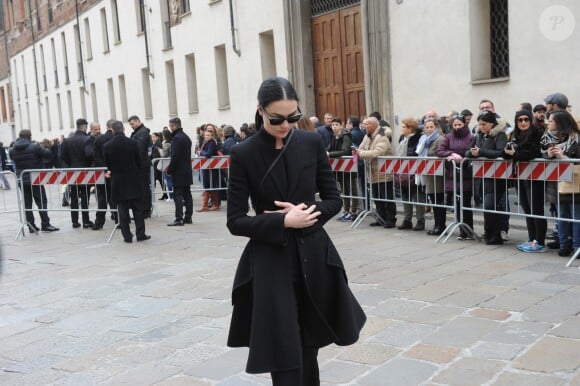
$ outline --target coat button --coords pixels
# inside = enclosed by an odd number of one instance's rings
[[[307,274],[304,274],[304,278],[306,279],[307,278]]]
[[[306,264],[307,260],[305,257],[303,260]]]
[[[304,244],[304,243],[303,239],[300,239],[299,242],[300,244]]]

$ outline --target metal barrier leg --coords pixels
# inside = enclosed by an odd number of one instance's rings
[[[119,227],[119,223],[116,223],[107,240],[107,244],[110,244],[113,237],[116,231]]]
[[[578,258],[580,257],[580,248],[577,248],[572,256],[569,260],[566,265],[566,267],[570,267],[573,261]],[[579,268],[580,270],[580,265]]]

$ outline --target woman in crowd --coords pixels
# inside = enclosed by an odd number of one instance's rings
[[[570,113],[563,111],[555,111],[548,116],[547,129],[542,138],[542,149],[546,158],[559,160],[580,158],[580,133],[578,125]],[[557,203],[560,218],[580,220],[580,178],[579,165],[574,165],[573,182],[559,182],[557,196],[560,200],[552,198],[547,200]],[[569,256],[576,248],[580,247],[580,223],[562,220],[558,220],[559,248],[559,256]]]
[[[303,115],[300,119],[296,124],[297,128],[301,130],[310,131],[316,131],[316,129],[313,124],[311,120]],[[349,150],[349,156],[350,154],[350,148]]]
[[[150,158],[152,160],[156,159],[161,158],[162,142],[162,134],[158,132],[153,132],[151,135],[152,145]],[[164,200],[168,198],[167,194],[164,188],[162,166],[164,165],[158,165],[159,161],[154,166],[154,185],[157,180],[160,186],[163,193],[159,200]]]
[[[515,127],[510,140],[504,150],[504,157],[514,161],[513,168],[517,171],[517,161],[530,161],[536,158],[542,158],[540,142],[543,134],[543,129],[532,124],[533,120],[533,116],[531,112],[527,110],[521,110],[515,113]],[[544,217],[544,194],[545,186],[543,181],[535,180],[519,180],[518,184],[519,202],[525,214]],[[526,223],[528,235],[528,241],[518,245],[517,248],[524,252],[541,252],[545,251],[545,240],[547,229],[547,220],[544,218],[538,218],[526,217]]]
[[[424,186],[415,184],[415,176],[410,174],[400,174],[398,179],[395,175],[395,186],[398,180],[400,185],[394,189],[400,189],[403,201],[408,202],[419,202],[417,206],[410,203],[403,203],[404,218],[402,223],[397,228],[401,230],[410,229],[417,231],[423,231],[425,228],[425,205],[426,201],[425,197]],[[402,122],[400,142],[397,148],[397,155],[404,157],[417,157],[416,151],[417,145],[422,134],[419,129],[419,125],[416,119],[412,118],[405,118]],[[413,207],[414,205],[417,220],[414,228],[412,223]]]
[[[460,115],[452,116],[451,127],[451,132],[445,136],[436,152],[437,156],[445,158],[449,161],[446,165],[445,178],[445,188],[446,194],[451,196],[455,202],[455,208],[457,220],[460,220],[459,216],[461,209],[461,205],[465,208],[471,208],[472,192],[472,173],[466,162],[462,162],[466,151],[470,148],[473,137],[469,128],[468,128],[464,117]],[[460,234],[457,240],[473,240],[473,212],[468,209],[464,209],[461,214],[462,225],[460,228]],[[461,185],[459,167],[463,168],[463,182]],[[461,192],[455,197],[455,191]],[[454,174],[456,184],[454,187]]]
[[[220,169],[202,169],[202,183],[205,190],[202,195],[202,205],[196,212],[213,211],[220,209],[220,203],[218,190],[220,186]],[[218,155],[218,145],[215,136],[215,128],[211,125],[207,125],[204,135],[204,141],[201,147],[200,156],[208,158],[214,157]],[[212,204],[211,209],[208,205],[211,196]]]
[[[344,212],[336,219],[339,221],[355,221],[358,209],[358,198],[351,198],[352,194],[352,187],[357,185],[357,176],[353,173],[335,172],[336,179],[342,190]],[[341,118],[337,117],[333,119],[331,126],[334,134],[330,142],[327,155],[331,158],[336,158],[344,156],[349,156],[353,153],[351,149],[352,143],[352,138],[350,132],[343,127]]]
[[[292,85],[284,78],[268,78],[260,86],[256,116],[257,135],[233,147],[230,162],[230,183],[228,188],[227,227],[233,235],[246,237],[250,239],[242,255],[235,276],[232,295],[233,309],[228,340],[229,347],[250,347],[246,370],[250,373],[271,372],[273,385],[311,386],[320,384],[317,356],[319,348],[333,343],[343,346],[352,344],[357,341],[366,318],[360,306],[349,289],[343,264],[337,251],[322,226],[341,210],[340,196],[320,135],[292,128],[301,115],[298,109],[298,97]],[[255,215],[249,216],[249,200],[254,203]]]
[[[161,149],[159,151],[161,158],[169,158],[171,155],[171,131],[165,127],[162,132],[162,136],[163,140],[161,145]],[[167,192],[168,196],[166,199],[168,202],[173,200],[173,183],[172,176],[168,175],[167,173],[163,173],[165,181],[165,192]]]
[[[425,191],[429,199],[430,203],[434,205],[433,209],[434,219],[434,227],[426,233],[430,235],[441,235],[446,227],[446,209],[441,205],[444,205],[444,181],[443,176],[435,176],[417,175],[418,185],[425,185]],[[438,149],[444,137],[439,126],[439,121],[433,118],[427,118],[424,122],[423,134],[420,139],[416,151],[419,158],[427,157],[436,157]]]
[[[471,148],[466,151],[466,157],[471,158],[482,158],[495,159],[499,157],[503,157],[505,148],[507,143],[507,137],[505,133],[505,127],[497,124],[495,113],[488,111],[483,111],[478,117],[479,131],[472,143]],[[484,232],[485,243],[488,245],[498,245],[503,244],[503,240],[501,236],[501,214],[491,212],[494,211],[505,211],[505,208],[501,205],[500,200],[506,193],[507,183],[507,179],[497,179],[487,178],[483,180],[484,198]]]

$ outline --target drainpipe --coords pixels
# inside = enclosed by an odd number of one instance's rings
[[[41,105],[40,100],[39,80],[38,77],[37,63],[35,47],[35,38],[33,25],[33,21],[31,5],[31,1],[29,0],[28,0],[29,16],[32,41],[32,49],[33,57],[35,72],[36,92],[38,101],[38,104]]]
[[[83,84],[83,89],[85,93],[88,93],[88,90],[86,88],[86,84],[83,55],[81,44],[81,36],[80,31],[81,27],[80,22],[78,4],[78,0],[75,0],[76,21],[77,25],[77,36],[79,43],[79,55],[80,65],[79,69]]]
[[[144,0],[139,0],[141,19],[141,20],[143,24],[143,30],[145,43],[146,59],[148,72],[150,76],[153,76],[151,69],[150,58],[148,37],[147,26],[145,16],[146,15],[145,10],[145,5]]]
[[[232,44],[233,50],[240,58],[241,54],[241,50],[237,47],[236,38],[236,30],[234,24],[233,4],[233,0],[229,0],[230,18],[230,23],[232,38]]]

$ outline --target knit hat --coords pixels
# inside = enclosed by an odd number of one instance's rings
[[[562,109],[565,109],[568,105],[568,100],[567,96],[561,93],[555,93],[547,96],[544,100],[546,104],[555,104],[559,105]]]
[[[538,111],[543,110],[545,113],[547,110],[546,106],[542,104],[538,104],[533,107],[533,111],[534,113]]]
[[[532,112],[531,112],[527,110],[520,110],[515,113],[515,117],[514,120],[516,128],[517,126],[517,119],[523,116],[529,117],[528,118],[531,123],[533,121],[533,117]]]
[[[480,113],[477,119],[479,122],[480,120],[485,122],[492,123],[494,126],[497,125],[496,115],[494,112],[488,111],[484,111]]]

